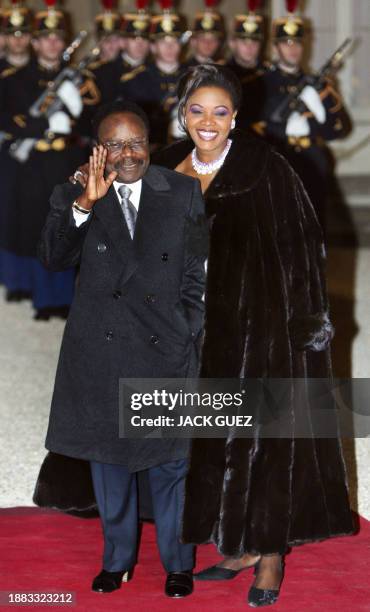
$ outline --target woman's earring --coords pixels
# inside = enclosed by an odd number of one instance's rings
[[[235,129],[236,123],[235,118],[233,118],[231,124],[231,130]]]

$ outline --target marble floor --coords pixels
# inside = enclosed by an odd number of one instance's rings
[[[1,422],[0,455],[1,474],[0,483],[0,507],[32,506],[32,495],[39,468],[45,453],[43,446],[58,354],[64,325],[62,321],[54,319],[47,323],[33,321],[30,303],[7,304],[0,289],[0,408]],[[328,256],[328,275],[332,314],[337,331],[333,346],[335,372],[338,377],[370,378],[370,253],[365,236],[361,247],[355,248],[349,244],[343,246],[334,240]],[[344,439],[345,453],[349,476],[352,507],[370,520],[370,438]],[[366,224],[370,232],[370,221]]]

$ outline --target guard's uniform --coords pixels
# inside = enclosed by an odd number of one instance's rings
[[[7,206],[12,190],[11,178],[12,174],[8,158],[0,153],[0,159],[2,166],[2,173],[6,177],[5,181],[0,187],[0,283],[7,287],[6,299],[19,301],[30,296],[30,281],[27,263],[24,259],[1,247],[5,242],[7,227],[6,219],[8,211]],[[1,32],[9,36],[18,36],[30,33],[33,19],[32,13],[27,7],[13,4],[13,6],[1,12]],[[13,65],[8,59],[6,55],[0,59],[0,82],[9,75],[13,74],[16,68],[21,68]],[[6,133],[0,131],[0,152],[9,137]],[[24,67],[29,61],[29,56],[25,53]]]
[[[170,113],[177,102],[177,98],[176,93],[178,81],[184,70],[181,65],[175,72],[169,74],[161,71],[155,63],[151,63],[147,67],[141,66],[123,75],[120,80],[119,94],[121,97],[135,102],[142,107],[149,117],[150,127],[150,142],[156,145],[165,145],[168,141],[168,132],[170,120]]]
[[[45,137],[49,129],[49,121],[44,117],[32,119],[28,110],[44,91],[48,83],[54,80],[59,71],[46,70],[34,59],[26,67],[9,71],[0,81],[0,131],[6,134],[6,140],[1,150],[0,183],[2,206],[2,228],[0,236],[2,248],[8,253],[22,258],[22,278],[19,280],[19,270],[15,276],[13,266],[5,271],[3,280],[8,290],[31,290],[34,307],[38,310],[59,308],[70,304],[73,296],[75,270],[58,273],[47,271],[37,259],[37,246],[49,209],[49,198],[55,185],[67,179],[79,165],[86,161],[86,152],[84,143],[80,141],[80,134],[86,134],[87,127],[90,123],[87,116],[99,101],[99,94],[92,79],[86,76],[81,91],[82,98],[86,105],[80,119],[76,120],[73,133],[67,136],[49,133],[49,138]],[[28,160],[24,162],[17,161],[11,156],[12,147],[16,141],[31,139],[32,145]]]
[[[265,85],[263,76],[268,68],[267,63],[258,63],[256,67],[252,68],[247,68],[243,67],[232,57],[226,65],[239,79],[242,87],[243,96],[242,103],[237,115],[236,120],[237,127],[244,129],[248,129],[251,125],[257,121],[260,116],[261,111],[261,107],[264,103],[265,97]]]
[[[288,120],[277,122],[273,120],[275,111],[288,95],[297,91],[297,87],[304,75],[302,69],[293,74],[286,72],[276,64],[272,64],[262,77],[264,88],[264,103],[261,109],[259,121],[253,125],[254,130],[270,142],[285,156],[301,178],[314,206],[320,222],[324,230],[326,213],[325,209],[331,165],[331,154],[325,142],[345,137],[348,133],[350,124],[349,118],[342,101],[333,81],[326,80],[319,94],[321,103],[325,110],[325,119],[321,124],[311,111],[301,113],[308,123],[309,133],[301,136],[292,136],[287,129]],[[303,27],[301,19],[286,18],[277,21],[277,31],[290,40],[293,36],[285,33],[284,27],[291,25],[289,19],[296,25],[295,38],[303,36]]]
[[[90,66],[90,70],[93,72],[96,84],[101,96],[101,103],[104,104],[114,101],[120,94],[121,82],[124,82],[124,78],[126,74],[130,74],[136,69],[121,55],[114,60],[107,62],[100,61],[95,63]]]
[[[236,118],[236,124],[238,128],[247,129],[258,119],[261,107],[264,102],[264,83],[262,77],[269,65],[256,57],[256,65],[252,67],[245,67],[238,62],[236,57],[233,54],[226,64],[227,68],[231,70],[239,80],[241,84],[243,94],[242,103]],[[264,38],[264,20],[262,15],[258,14],[253,10],[249,10],[249,12],[235,15],[233,26],[232,39],[236,41],[257,41],[261,46]],[[261,47],[259,47],[258,56],[261,52]]]
[[[152,146],[157,148],[168,143],[169,139],[169,129],[171,121],[171,112],[175,108],[178,101],[177,96],[177,84],[185,68],[179,64],[177,69],[170,73],[162,71],[154,61],[145,66],[140,66],[122,75],[120,81],[119,96],[136,103],[144,109],[148,116],[150,124],[150,141]],[[152,18],[150,28],[150,36],[153,41],[167,37],[179,40],[182,34],[183,26],[181,19],[177,14],[165,10],[162,15],[156,15]]]

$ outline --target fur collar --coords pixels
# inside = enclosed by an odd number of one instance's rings
[[[266,172],[271,150],[270,146],[263,141],[248,135],[240,130],[236,130],[231,136],[233,143],[224,164],[209,187],[205,195],[209,199],[218,199],[241,194],[254,189],[264,176]],[[189,154],[193,147],[191,139],[184,139],[166,147],[153,155],[153,163],[173,169]]]

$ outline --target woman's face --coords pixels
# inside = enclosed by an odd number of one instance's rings
[[[216,157],[224,150],[229,133],[231,129],[231,123],[236,114],[230,94],[225,90],[219,87],[205,86],[195,91],[190,97],[185,108],[185,119],[188,132],[198,150],[205,153],[209,153],[211,158]]]

